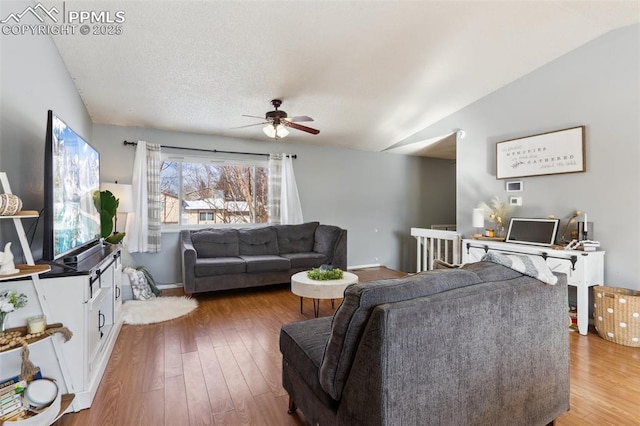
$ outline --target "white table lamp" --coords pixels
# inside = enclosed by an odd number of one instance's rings
[[[479,208],[474,208],[473,211],[472,222],[472,226],[478,230],[478,231],[484,228],[484,213],[483,209]],[[481,231],[477,233],[481,234]]]

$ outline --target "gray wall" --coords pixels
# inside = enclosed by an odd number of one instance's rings
[[[131,182],[134,148],[122,145],[124,140],[143,140],[164,145],[264,153],[279,152],[298,154],[294,166],[305,221],[313,221],[340,226],[348,229],[348,265],[379,264],[408,271],[415,271],[415,244],[409,235],[410,228],[416,226],[427,227],[435,223],[451,223],[455,221],[455,163],[448,161],[404,156],[339,148],[323,147],[283,142],[253,141],[150,129],[95,124],[93,135],[93,143],[101,153],[101,173],[103,181]],[[162,283],[180,282],[178,235],[175,231],[163,233],[161,254],[133,254],[134,260],[151,268],[155,278]]]
[[[101,177],[103,181],[131,182],[134,148],[122,146],[122,141],[142,139],[159,144],[222,149],[238,151],[283,152],[298,154],[295,166],[305,219],[344,226],[349,232],[349,265],[377,263],[409,271],[415,270],[415,246],[408,233],[412,226],[429,226],[434,223],[450,223],[455,221],[455,167],[451,162],[345,149],[263,141],[259,142],[148,129],[93,124],[54,44],[49,36],[2,36],[0,40],[1,75],[0,146],[0,170],[8,173],[13,191],[23,199],[25,208],[40,210],[43,206],[43,182],[44,146],[47,109],[53,109],[72,128],[90,141],[101,154]],[[180,282],[177,233],[163,233],[163,251],[159,254],[135,254],[137,261],[150,267],[160,283]],[[23,9],[33,2],[25,1],[12,2],[2,1],[0,5],[0,16]],[[3,222],[0,226],[0,241],[17,241],[12,227]],[[41,252],[42,226],[41,222],[34,234],[33,255],[38,259]]]
[[[471,226],[472,209],[481,201],[487,201],[496,195],[506,200],[505,181],[495,179],[495,144],[499,141],[581,125],[586,125],[586,149],[587,171],[583,173],[524,178],[523,206],[516,210],[517,215],[528,217],[545,217],[551,213],[564,218],[574,209],[586,210],[590,221],[594,222],[594,238],[600,241],[607,253],[605,257],[605,284],[640,289],[640,258],[637,245],[640,238],[640,223],[637,218],[640,207],[640,65],[640,25],[632,25],[609,33],[554,61],[422,131],[422,137],[443,134],[446,130],[459,127],[466,130],[466,137],[458,143],[457,202],[457,223],[460,230],[468,235],[474,230]]]
[[[39,210],[43,207],[43,181],[44,147],[47,112],[51,108],[77,132],[89,140],[92,134],[92,123],[82,101],[50,36],[13,36],[1,35],[0,42],[0,157],[0,170],[7,173],[12,189],[23,201],[24,209]],[[0,16],[4,17],[13,12],[20,11],[33,2],[23,1],[1,1],[0,6]],[[0,224],[0,241],[17,241],[12,223],[3,220]],[[41,239],[39,234],[34,243],[34,256],[39,257],[41,249]],[[13,245],[12,253],[19,255],[20,250]],[[25,221],[25,229],[32,223]],[[39,233],[43,226],[39,223]],[[18,262],[23,260],[17,256]]]

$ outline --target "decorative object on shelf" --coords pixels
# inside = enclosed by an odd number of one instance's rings
[[[573,234],[573,230],[569,232],[569,228],[577,223],[577,218],[583,214],[583,212],[579,210],[574,210],[566,220],[565,226],[563,231],[560,237],[560,244],[564,244],[563,245],[576,238],[572,238]],[[549,215],[548,217],[551,219],[556,219],[555,215]],[[568,231],[570,235],[566,235]]]
[[[343,271],[338,268],[334,268],[329,265],[321,265],[320,267],[313,269],[307,272],[308,279],[317,280],[335,280],[343,278]]]
[[[5,246],[4,252],[0,252],[0,275],[9,275],[18,273],[19,271],[15,266],[14,261],[14,257],[11,251],[11,242],[8,242]]]
[[[29,405],[39,409],[43,408],[51,404],[58,394],[58,387],[54,380],[44,378],[42,379],[35,380],[28,384],[25,394],[25,397]]]
[[[493,221],[496,225],[495,230],[495,234],[490,237],[497,237],[502,238],[506,235],[505,228],[505,224],[508,221],[513,208],[508,202],[500,200],[498,195],[491,200],[489,204],[482,202],[478,206],[484,213],[485,218]]]
[[[578,221],[577,226],[577,238],[579,241],[590,240],[594,240],[594,225],[592,221],[587,221],[587,216],[585,212],[584,221]]]
[[[33,334],[43,332],[46,328],[46,315],[37,315],[27,318],[27,329],[29,334]]]
[[[12,216],[21,210],[22,206],[22,200],[17,196],[13,194],[0,194],[0,216]]]
[[[496,145],[496,179],[581,172],[586,171],[585,149],[585,126],[571,128],[499,142]]]
[[[17,292],[8,290],[0,293],[0,337],[4,335],[5,325],[6,316],[11,312],[17,309],[24,307],[27,303],[27,296],[24,294],[18,294]]]

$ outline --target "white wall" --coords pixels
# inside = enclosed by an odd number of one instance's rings
[[[92,123],[84,105],[50,36],[8,35],[2,34],[0,40],[0,170],[7,172],[13,192],[20,196],[23,201],[24,209],[39,210],[43,207],[44,177],[44,154],[47,112],[50,108],[69,124],[68,125],[85,138],[90,138],[92,133]],[[13,12],[17,12],[34,3],[29,1],[1,1],[0,6],[0,16],[4,17]],[[12,240],[17,242],[12,225],[4,221],[0,225],[0,241]],[[41,222],[34,243],[34,256],[38,257],[41,247]],[[32,223],[25,222],[25,229]],[[15,255],[19,250],[13,249]]]
[[[455,165],[448,161],[338,148],[314,146],[282,142],[253,141],[142,128],[123,127],[95,124],[93,136],[93,143],[101,153],[101,173],[103,181],[131,182],[134,148],[123,145],[123,141],[143,140],[164,145],[261,153],[284,152],[298,155],[294,165],[305,221],[313,221],[340,226],[348,230],[348,265],[378,264],[409,271],[415,270],[415,243],[409,235],[411,226],[429,226],[435,223],[451,223],[455,221]],[[180,282],[178,235],[174,232],[165,232],[162,237],[163,251],[158,254],[133,254],[136,261],[151,268],[155,278],[162,283]]]
[[[478,203],[497,195],[506,200],[505,181],[495,179],[495,144],[499,141],[582,125],[586,125],[586,146],[587,172],[524,178],[523,206],[516,211],[516,215],[528,217],[545,217],[551,213],[563,218],[576,209],[586,211],[590,221],[594,222],[594,238],[600,241],[607,252],[605,259],[605,284],[640,289],[640,257],[638,247],[640,236],[640,223],[637,218],[640,205],[640,25],[634,25],[611,32],[548,64],[422,131],[422,137],[441,134],[448,129],[459,127],[466,130],[466,137],[458,145],[458,184],[457,215],[459,228],[468,235],[472,232],[471,211]]]

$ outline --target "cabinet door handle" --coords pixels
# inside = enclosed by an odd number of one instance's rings
[[[115,287],[116,293],[116,297],[115,297],[117,301],[119,299],[121,294],[121,290],[119,286],[117,286]]]
[[[102,328],[105,326],[106,322],[106,316],[100,311],[98,311],[98,329],[100,333],[100,337],[101,339],[104,335]]]

